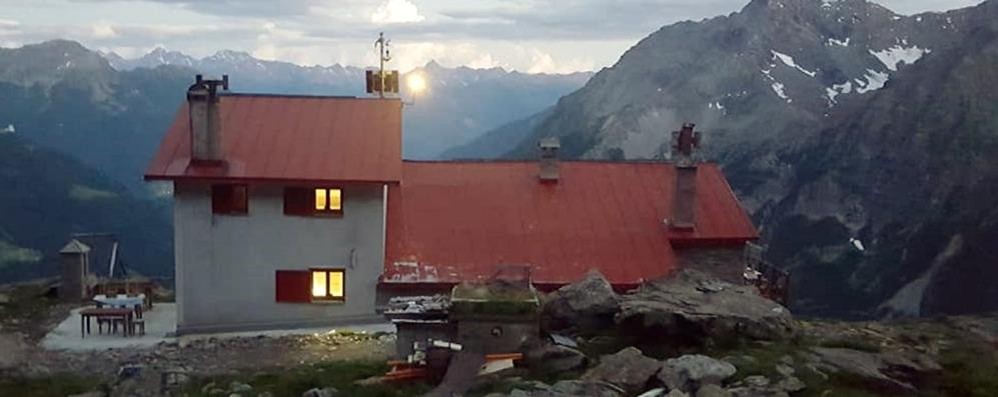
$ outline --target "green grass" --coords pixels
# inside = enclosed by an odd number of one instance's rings
[[[799,393],[800,397],[834,396],[839,397],[873,397],[882,395],[871,389],[863,379],[840,372],[827,374],[827,379],[804,365],[805,359],[798,354],[814,346],[855,348],[854,344],[846,342],[819,342],[803,338],[784,342],[772,343],[743,342],[733,347],[707,353],[714,357],[730,356],[738,371],[733,380],[740,380],[750,376],[765,376],[775,383],[782,377],[775,369],[785,355],[793,359],[794,376],[806,384],[807,388]]]
[[[715,352],[707,355],[715,357],[728,356],[732,357],[732,363],[738,370],[735,376],[736,381],[750,376],[762,375],[772,379],[777,378],[776,366],[784,356],[792,356],[796,362],[801,360],[796,354],[802,347],[792,342],[785,343],[755,344],[746,343],[734,349]]]
[[[928,396],[994,397],[998,395],[998,347],[981,344],[965,343],[961,345],[952,347],[941,354],[940,363],[944,369],[941,375],[928,387],[923,395]]]
[[[0,377],[0,396],[37,397],[63,397],[74,394],[79,394],[98,389],[102,383],[102,379],[69,374],[59,374],[48,377],[35,379],[15,378],[6,378]]]
[[[0,267],[14,263],[34,263],[40,261],[43,256],[39,251],[27,248],[23,248],[2,240],[0,240]]]
[[[355,385],[355,381],[382,375],[389,369],[383,361],[334,361],[293,368],[279,369],[238,375],[201,378],[191,382],[184,390],[189,396],[205,396],[202,390],[206,385],[213,382],[221,389],[226,389],[230,382],[237,381],[253,386],[254,394],[266,391],[276,396],[300,396],[303,392],[313,388],[333,387],[339,390],[340,395],[356,397],[404,397],[421,395],[429,390],[429,386],[419,383],[399,383],[365,386]]]
[[[77,184],[73,184],[69,192],[69,197],[79,201],[88,201],[100,199],[111,199],[119,197],[116,193],[100,190]]]
[[[819,342],[819,346],[829,348],[842,348],[871,353],[880,353],[882,350],[881,346],[873,342],[857,339],[836,339]]]

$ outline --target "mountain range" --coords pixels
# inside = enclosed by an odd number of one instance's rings
[[[990,0],[968,9],[904,16],[864,0],[753,0],[738,13],[697,22],[688,21],[664,27],[628,50],[616,64],[597,73],[583,88],[562,98],[553,108],[485,134],[482,138],[446,153],[445,157],[535,157],[535,142],[543,136],[559,136],[567,158],[668,159],[670,131],[688,120],[705,133],[705,156],[722,164],[735,190],[762,230],[769,259],[793,273],[794,308],[801,313],[844,316],[932,315],[998,309],[998,272],[989,245],[998,232],[994,202],[998,170],[993,155],[998,137],[998,1]]]
[[[592,74],[588,72],[565,74],[527,74],[500,68],[476,69],[466,67],[448,68],[430,60],[426,65],[404,73],[401,78],[404,82],[410,75],[420,74],[426,82],[426,91],[413,95],[402,83],[402,97],[410,103],[404,117],[404,157],[412,159],[436,159],[444,151],[456,145],[472,141],[484,133],[508,122],[529,116],[555,103],[558,98],[581,87]],[[262,60],[244,52],[224,50],[203,58],[197,58],[178,52],[158,47],[139,58],[125,59],[114,53],[102,54],[116,70],[130,70],[168,65],[190,68],[207,75],[229,74],[235,91],[270,93],[366,96],[364,89],[365,68],[349,66],[303,66],[287,62]]]

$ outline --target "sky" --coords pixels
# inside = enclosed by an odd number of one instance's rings
[[[381,30],[391,39],[392,67],[405,71],[434,60],[445,66],[498,67],[532,73],[559,73],[596,70],[613,64],[630,46],[662,26],[683,20],[696,20],[739,11],[749,0],[227,0],[0,0],[0,46],[11,47],[57,38],[76,40],[88,47],[134,59],[160,46],[202,58],[224,49],[244,51],[262,59],[287,61],[305,65],[343,65],[366,66],[378,63],[373,43]],[[901,14],[946,10],[978,4],[981,0],[880,0],[881,4]]]

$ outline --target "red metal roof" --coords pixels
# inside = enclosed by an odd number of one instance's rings
[[[201,179],[263,181],[327,181],[398,182],[401,176],[401,101],[394,99],[366,99],[335,97],[226,94],[220,98],[224,166],[191,164],[188,104],[182,104],[145,175],[148,180]]]
[[[407,162],[403,163],[403,183],[390,189],[388,206],[386,261],[383,283],[451,283],[489,278],[501,264],[530,265],[534,283],[551,285],[564,284],[580,279],[589,269],[599,269],[614,285],[633,285],[669,274],[676,269],[677,261],[670,239],[721,244],[742,243],[757,237],[757,233],[716,165],[709,164],[699,167],[695,232],[681,235],[670,232],[662,220],[669,217],[676,172],[672,165],[655,163],[561,162],[561,179],[556,183],[540,183],[537,177],[538,165],[533,162]]]

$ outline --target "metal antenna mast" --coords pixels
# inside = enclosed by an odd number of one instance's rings
[[[390,40],[385,38],[383,32],[379,32],[379,38],[376,40],[375,45],[379,50],[379,62],[380,60],[379,72],[380,84],[379,97],[384,98],[385,78],[386,74],[384,68],[385,62],[391,61],[390,49],[388,48],[390,45]]]

